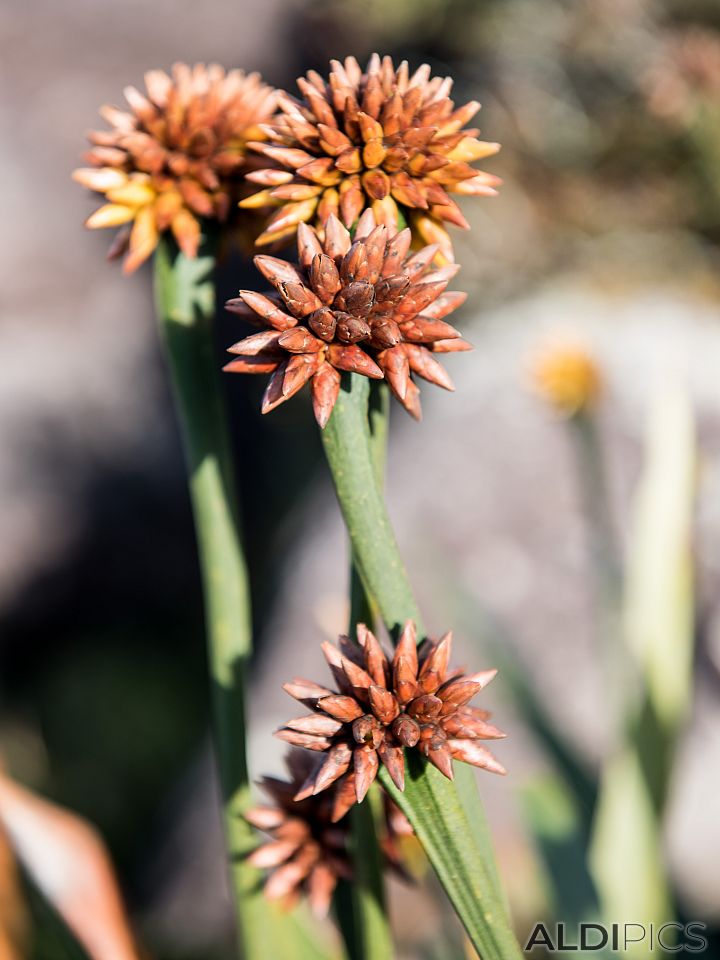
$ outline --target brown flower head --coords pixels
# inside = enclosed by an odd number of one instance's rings
[[[322,241],[318,231],[301,223],[298,230],[299,263],[297,268],[282,260],[263,255],[255,257],[256,266],[275,287],[275,292],[265,296],[251,291],[240,291],[240,298],[227,302],[227,308],[251,321],[264,323],[271,329],[249,336],[228,349],[238,357],[225,366],[226,371],[244,373],[272,373],[261,406],[265,414],[290,398],[310,380],[316,420],[322,427],[326,424],[340,389],[340,371],[351,371],[376,379],[385,378],[396,397],[413,416],[420,417],[419,391],[410,373],[453,391],[451,378],[432,354],[470,349],[470,345],[443,319],[466,299],[463,293],[445,291],[457,268],[452,265],[433,270],[429,267],[436,249],[431,245],[408,257],[411,238],[409,228],[393,235],[390,228],[376,223],[372,210],[367,210],[361,217],[353,237],[334,215],[329,216]]]
[[[317,771],[318,764],[313,755],[301,750],[292,750],[286,758],[290,781],[265,776],[260,784],[272,803],[252,808],[244,815],[249,822],[272,838],[257,848],[247,859],[255,866],[271,870],[265,885],[265,892],[269,899],[278,899],[290,907],[302,893],[306,893],[314,913],[319,916],[326,916],[338,878],[352,879],[353,872],[349,846],[349,821],[338,822],[356,801],[352,782],[343,792],[340,788],[317,795],[307,791],[297,799],[302,787]],[[385,822],[381,842],[387,865],[405,877],[397,839],[412,833],[409,823],[389,798],[385,806]]]
[[[397,225],[399,209],[421,242],[439,244],[439,257],[453,261],[453,246],[443,224],[448,223],[467,228],[467,222],[451,195],[493,195],[500,179],[471,167],[473,162],[497,153],[498,145],[477,140],[478,130],[465,127],[481,106],[473,101],[457,109],[450,98],[451,78],[432,77],[426,63],[411,75],[404,60],[396,70],[391,58],[373,54],[364,73],[355,58],[332,62],[328,80],[313,71],[297,81],[301,99],[279,94],[280,114],[264,127],[268,142],[250,145],[273,162],[273,168],[250,173],[248,178],[265,189],[243,202],[243,206],[277,206],[257,242],[270,245],[293,235],[300,221],[323,225],[332,212],[349,228],[369,205],[380,222]]]
[[[310,715],[291,720],[275,734],[291,744],[326,754],[324,761],[310,776],[298,796],[316,795],[337,782],[339,791],[346,794],[353,786],[358,803],[365,797],[382,761],[399,790],[404,789],[404,748],[415,747],[448,778],[453,779],[452,758],[458,759],[499,774],[506,771],[480,741],[505,737],[501,731],[488,722],[489,713],[467,705],[495,676],[495,669],[469,675],[448,668],[451,645],[450,632],[438,641],[426,640],[417,649],[415,624],[406,622],[391,663],[373,634],[364,626],[358,626],[358,646],[345,637],[339,638],[339,649],[326,642],[322,647],[338,688],[337,692],[298,678],[284,686],[285,691],[314,710]]]
[[[136,269],[155,250],[160,232],[170,229],[187,256],[196,256],[200,238],[200,218],[225,220],[238,196],[247,166],[247,142],[262,136],[259,124],[271,117],[275,108],[275,92],[261,81],[258,73],[247,75],[237,69],[227,72],[217,64],[190,66],[178,62],[172,69],[172,77],[157,69],[145,74],[146,95],[131,86],[125,89],[129,112],[105,105],[100,111],[111,130],[90,133],[89,138],[93,145],[85,157],[92,166],[74,171],[74,179],[83,185],[105,195],[107,202],[88,218],[86,225],[91,228],[124,226],[110,252],[111,258],[127,252],[124,268],[128,273]]]

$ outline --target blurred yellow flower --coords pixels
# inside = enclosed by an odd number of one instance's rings
[[[531,372],[533,388],[538,395],[559,414],[566,417],[572,417],[587,410],[595,405],[602,390],[602,378],[598,364],[592,353],[579,344],[566,341],[546,346],[538,350],[531,359]]]

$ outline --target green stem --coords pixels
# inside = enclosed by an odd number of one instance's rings
[[[370,386],[368,413],[368,431],[367,435],[376,484],[381,492],[384,488],[385,467],[389,426],[390,393],[386,383],[375,381]],[[377,619],[378,613],[372,598],[366,593],[355,562],[352,562],[350,572],[350,608],[349,629],[352,636],[357,623],[364,623],[372,627]]]
[[[256,843],[252,829],[242,816],[249,805],[250,789],[245,750],[245,673],[251,650],[251,625],[248,580],[235,509],[235,489],[233,463],[213,344],[214,289],[212,276],[215,264],[213,246],[206,241],[197,260],[188,260],[169,239],[161,239],[154,261],[156,309],[167,358],[183,437],[204,593],[206,627],[218,763],[223,799],[224,822],[235,905],[239,916],[243,956],[262,957],[262,934],[257,915],[264,907],[259,873],[244,861],[247,853]]]
[[[484,816],[479,798],[475,792],[472,814],[466,790],[461,800],[455,787],[413,750],[406,753],[407,774],[405,792],[397,791],[383,768],[379,776],[382,784],[409,819],[474,946],[484,960],[516,960],[521,955],[509,923],[501,891],[495,881],[494,859],[485,833],[472,825],[473,818]],[[420,635],[424,634],[420,616],[375,478],[368,437],[368,381],[357,375],[344,375],[341,392],[322,439],[362,584],[377,604],[386,627],[395,635],[407,618],[415,620]]]
[[[391,960],[393,953],[391,930],[386,908],[382,855],[377,836],[383,831],[382,814],[382,797],[374,785],[365,802],[353,808],[351,815],[354,876],[349,898],[339,904],[339,920],[350,960]],[[389,393],[385,384],[376,383],[371,386],[369,417],[369,444],[376,482],[379,488],[383,487],[387,440],[389,404]],[[373,629],[378,614],[364,588],[354,562],[350,569],[350,598],[349,635],[354,636],[357,623],[364,623]]]
[[[382,796],[378,789],[373,785],[365,801],[351,810],[353,867],[352,897],[353,925],[355,941],[352,947],[348,944],[349,955],[354,960],[391,960],[394,955],[384,887],[382,854],[377,837],[382,830]]]
[[[406,619],[413,619],[422,633],[421,615],[415,601],[376,480],[376,471],[370,453],[368,441],[368,400],[369,386],[366,378],[356,375],[345,375],[340,393],[329,422],[322,434],[323,443],[339,503],[349,535],[356,569],[366,592],[377,603],[380,616],[390,631],[397,635]]]

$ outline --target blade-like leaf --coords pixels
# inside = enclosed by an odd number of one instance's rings
[[[409,820],[477,951],[487,960],[520,957],[499,890],[486,866],[493,852],[481,848],[480,834],[474,831],[454,785],[416,754],[406,753],[407,774],[405,792],[398,791],[383,770],[380,780]],[[346,375],[335,407],[323,435],[323,443],[353,551],[353,557],[367,594],[374,599],[386,627],[394,635],[406,619],[414,619],[422,636],[420,616],[378,487],[368,441],[368,379],[355,375]]]
[[[218,762],[223,798],[224,827],[241,946],[245,960],[266,960],[272,941],[283,945],[275,955],[292,960],[304,960],[297,924],[265,901],[261,873],[247,862],[247,854],[258,842],[254,830],[242,817],[252,800],[246,759],[245,676],[252,643],[248,578],[237,516],[233,460],[213,341],[214,293],[212,278],[215,262],[212,246],[205,238],[199,256],[192,260],[178,251],[173,241],[163,236],[154,257],[156,310],[164,343],[183,437],[204,593],[207,642]]]
[[[628,556],[624,619],[627,659],[637,665],[637,683],[634,701],[626,704],[625,736],[603,773],[591,855],[592,868],[605,916],[615,922],[663,923],[672,917],[667,873],[662,858],[662,818],[670,780],[675,743],[690,703],[693,638],[693,608],[691,538],[695,467],[693,420],[688,400],[679,389],[665,387],[652,405],[644,469],[638,488]],[[638,954],[646,949],[640,944],[635,949]]]
[[[454,785],[417,753],[406,751],[406,784],[403,793],[397,789],[384,769],[380,774],[381,782],[394,801],[408,818],[449,899],[482,958],[520,956],[510,925],[502,895],[496,884],[497,873],[494,867],[489,867],[493,850],[477,846],[480,834],[475,832]],[[477,817],[484,817],[477,794],[474,804]]]
[[[625,632],[629,646],[640,662],[646,689],[655,713],[669,730],[685,717],[689,702],[692,653],[693,607],[691,529],[696,473],[693,418],[687,396],[678,388],[669,388],[662,391],[653,404],[647,440],[645,465],[636,496],[635,514],[631,527],[626,575]]]
[[[543,864],[547,889],[546,893],[556,920],[573,925],[598,915],[597,898],[587,862],[588,841],[587,820],[575,794],[560,777],[552,775],[531,781],[524,788],[521,795],[524,818],[531,831]]]

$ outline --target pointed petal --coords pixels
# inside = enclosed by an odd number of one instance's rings
[[[376,750],[368,747],[358,747],[353,752],[355,780],[355,787],[357,802],[362,802],[377,774],[379,764],[378,757]]]
[[[330,363],[338,369],[358,373],[373,379],[383,379],[383,372],[369,356],[355,344],[343,346],[332,344],[328,350],[328,358]]]
[[[319,752],[323,752],[331,746],[331,740],[326,737],[317,736],[301,733],[297,731],[282,728],[273,733],[277,738],[296,746]]]
[[[330,363],[323,363],[313,377],[312,386],[312,398],[314,414],[317,422],[322,430],[326,426],[338,396],[340,388],[340,375]]]
[[[331,717],[318,713],[290,720],[285,723],[286,728],[300,732],[315,735],[330,737],[339,732],[343,726],[342,722]]]
[[[506,774],[506,770],[493,755],[489,750],[476,741],[470,741],[462,739],[452,739],[447,741],[448,746],[454,758],[500,775]]]
[[[332,691],[325,687],[315,683],[315,682],[296,677],[291,681],[283,684],[283,689],[291,696],[295,699],[308,705],[314,707],[317,701],[322,698],[333,695]]]
[[[392,780],[399,790],[404,791],[404,755],[401,747],[389,744],[385,741],[378,749],[378,756],[386,768]]]
[[[379,721],[384,724],[389,724],[397,717],[400,711],[399,705],[391,692],[377,685],[373,684],[369,689],[369,697],[371,709]]]
[[[317,706],[331,716],[346,723],[351,722],[364,714],[364,711],[358,702],[354,697],[346,695],[336,695],[332,695],[323,697],[317,701]]]
[[[348,771],[353,757],[353,750],[345,743],[338,743],[331,748],[326,759],[316,775],[313,795],[316,795],[326,789]]]
[[[417,641],[417,633],[415,623],[411,620],[407,620],[403,626],[402,630],[398,639],[395,655],[395,660],[402,656],[409,663],[416,677],[418,668]]]

